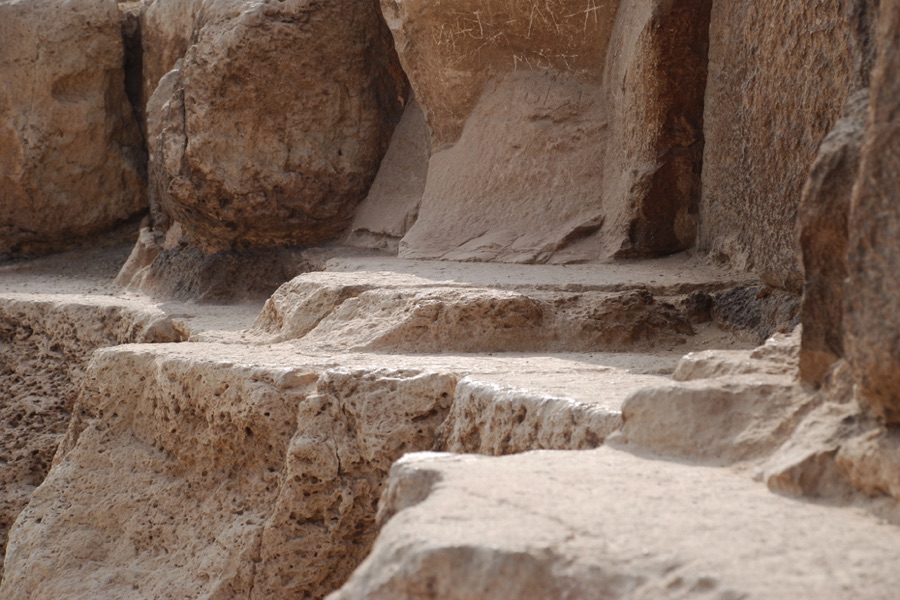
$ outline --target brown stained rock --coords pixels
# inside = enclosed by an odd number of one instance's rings
[[[604,207],[607,212],[606,235],[613,238],[616,257],[652,256],[680,251],[694,246],[700,201],[703,147],[703,115],[707,73],[709,28],[712,0],[681,2],[629,0],[621,3],[611,46],[607,55],[604,79],[610,98],[609,141],[603,169]]]
[[[693,245],[699,196],[703,98],[709,1],[681,3],[641,0],[586,5],[572,0],[555,0],[541,4],[522,0],[450,3],[384,0],[383,7],[403,63],[430,127],[434,149],[418,219],[400,243],[401,257],[513,262],[577,262],[605,256],[659,255]]]
[[[746,286],[733,288],[713,294],[712,320],[719,326],[753,343],[760,344],[775,333],[786,333],[794,330],[799,321],[800,298],[796,294],[779,289],[762,286]]]
[[[52,0],[37,0],[29,2],[0,2],[0,135],[0,257],[50,252],[86,243],[93,237],[133,217],[146,208],[142,140],[125,92],[121,17],[114,0],[75,0],[63,3]]]
[[[851,91],[866,87],[873,57],[875,0],[838,0],[813,4],[791,0],[727,0],[713,3],[710,32],[709,74],[704,120],[705,143],[700,235],[700,247],[737,268],[755,270],[768,285],[799,291],[804,280],[795,249],[795,224],[803,186],[823,137],[833,128]]]
[[[164,78],[148,102],[148,128],[152,200],[167,217],[182,224],[186,238],[210,251],[234,248],[313,244],[334,239],[349,225],[354,209],[367,192],[400,114],[406,93],[406,83],[375,1],[340,0],[318,3],[296,0],[280,3],[229,2],[222,0],[203,4],[194,21],[191,42],[180,66]]]
[[[817,386],[821,384],[828,368],[844,354],[843,310],[847,264],[847,221],[853,187],[859,169],[860,151],[868,114],[869,96],[868,90],[862,90],[849,97],[844,115],[823,142],[804,190],[799,212],[799,239],[805,275],[803,300],[801,305],[802,345],[800,356],[800,376],[805,383]]]
[[[425,188],[428,165],[431,150],[429,133],[421,109],[415,100],[411,99],[404,110],[404,114],[393,134],[390,144],[366,198],[358,207],[347,243],[354,246],[384,249],[396,254],[399,242],[416,220]]]
[[[900,423],[900,193],[897,188],[900,177],[900,124],[896,115],[900,104],[900,82],[896,75],[900,66],[900,1],[882,1],[879,25],[879,58],[873,73],[871,111],[864,143],[860,173],[851,204],[849,222],[849,281],[846,298],[845,343],[846,356],[853,367],[861,399],[873,413],[893,425]]]
[[[141,34],[143,63],[142,76],[142,98],[145,105],[156,89],[161,78],[173,68],[178,60],[182,59],[190,46],[192,33],[202,4],[201,0],[153,0],[145,4],[141,14]]]

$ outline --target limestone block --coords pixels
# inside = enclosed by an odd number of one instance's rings
[[[601,445],[604,439],[621,425],[620,410],[579,402],[561,397],[482,382],[468,377],[458,383],[452,408],[441,427],[439,448],[447,451],[498,456],[537,449],[590,449]]]
[[[554,0],[543,4],[518,0],[443,2],[382,0],[383,9],[403,63],[431,131],[433,150],[418,219],[400,243],[401,257],[514,262],[576,262],[604,256],[662,255],[693,244],[699,195],[702,102],[706,81],[706,38],[710,2],[673,3],[654,0],[631,0],[600,3]]]
[[[333,239],[349,225],[355,206],[365,197],[401,112],[407,87],[375,0],[289,1],[278,3],[258,3],[242,0],[218,0],[204,3],[194,19],[191,41],[181,64],[166,76],[148,101],[148,142],[150,154],[151,199],[168,218],[181,223],[187,239],[209,251],[236,248],[313,244]]]
[[[900,83],[896,76],[900,61],[900,2],[882,2],[879,26],[879,59],[873,75],[871,109],[868,129],[865,136],[860,174],[851,204],[849,222],[849,282],[846,299],[846,356],[854,369],[860,396],[873,412],[891,424],[900,423],[900,194],[897,183],[900,178],[900,139],[898,135],[897,109],[900,104]]]
[[[709,72],[704,118],[705,149],[703,162],[700,248],[739,269],[753,269],[766,284],[799,292],[804,282],[796,250],[795,225],[803,187],[820,143],[837,122],[849,93],[867,85],[874,54],[875,0],[843,0],[819,3],[801,3],[790,0],[720,0],[713,3],[710,31]]]
[[[665,457],[715,464],[728,464],[761,456],[772,452],[788,438],[814,399],[804,394],[791,377],[755,373],[748,375],[735,375],[727,378],[690,381],[637,391],[622,404],[623,428],[608,441],[614,446],[636,452],[646,452]]]
[[[120,304],[94,299],[88,301],[6,298],[0,302],[0,447],[0,549],[5,548],[9,528],[49,471],[54,454],[65,433],[90,354],[97,348],[131,342],[164,342],[179,341],[185,337],[179,327],[159,311],[131,309]],[[3,566],[0,555],[0,575]]]
[[[81,244],[146,209],[144,158],[141,136],[125,93],[121,18],[115,0],[39,0],[20,2],[0,1],[0,114],[0,257],[53,251]]]

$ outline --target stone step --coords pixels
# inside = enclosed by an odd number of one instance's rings
[[[323,596],[340,585],[367,553],[376,532],[374,523],[377,501],[391,463],[408,451],[427,450],[503,454],[539,448],[593,449],[621,423],[619,405],[635,389],[667,380],[677,358],[606,354],[543,356],[408,356],[369,354],[314,355],[295,344],[255,345],[190,342],[176,344],[133,344],[98,350],[91,361],[68,431],[50,472],[16,522],[10,536],[0,597],[11,599],[77,596],[147,598],[182,596],[255,597]]]
[[[847,508],[797,501],[769,493],[766,488],[731,470],[644,459],[606,447],[586,452],[535,452],[498,458],[425,453],[409,455],[393,466],[379,513],[384,525],[369,557],[331,600],[420,598],[518,600],[557,598],[622,598],[797,599],[894,598],[900,581],[898,529],[861,508]]]

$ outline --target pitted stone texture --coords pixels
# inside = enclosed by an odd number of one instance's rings
[[[144,156],[140,134],[125,93],[120,15],[115,0],[37,0],[28,2],[0,1],[0,80],[4,81],[0,93],[0,257],[44,253],[86,244],[95,236],[133,217],[146,208]]]
[[[727,260],[734,268],[755,270],[766,284],[799,291],[804,281],[796,253],[795,226],[802,189],[821,142],[839,118],[849,93],[867,85],[874,54],[875,0],[842,0],[824,3],[798,3],[791,0],[738,0],[714,2],[710,30],[709,78],[704,115],[705,148],[703,166],[703,197],[701,209],[700,246],[717,259]]]
[[[897,188],[900,177],[900,141],[897,111],[900,104],[900,83],[896,76],[900,63],[900,1],[882,2],[879,26],[879,60],[873,75],[871,113],[864,143],[861,170],[850,209],[849,274],[846,301],[846,355],[854,369],[860,396],[873,412],[890,424],[900,424],[900,288],[900,193]]]
[[[890,598],[900,581],[895,558],[900,549],[896,528],[863,511],[800,502],[770,493],[765,487],[726,469],[703,468],[666,461],[649,461],[607,448],[578,452],[537,452],[499,458],[440,455],[410,455],[393,467],[381,508],[388,519],[368,558],[331,600],[439,598],[458,599],[481,598],[525,600],[551,598],[715,598],[789,599],[809,596],[836,600],[848,596]]]
[[[61,298],[55,300],[22,297],[0,299],[0,424],[0,525],[0,549],[5,549],[8,531],[16,517],[28,502],[34,489],[41,484],[50,469],[52,458],[67,428],[73,405],[90,355],[96,348],[132,342],[168,342],[183,339],[183,334],[173,322],[158,311],[133,310],[114,302],[78,302]]]
[[[261,537],[260,563],[253,589],[254,597],[321,597],[341,585],[368,552],[375,537],[374,520],[382,485],[392,462],[408,451],[433,449],[435,442],[435,430],[444,418],[453,399],[456,378],[450,375],[392,370],[365,371],[347,369],[327,371],[319,380],[316,392],[299,407],[296,431],[287,450],[284,482]]]
[[[99,352],[90,366],[89,384],[81,394],[74,419],[54,469],[15,524],[7,552],[7,571],[0,593],[4,598],[51,598],[73,596],[152,598],[189,595],[216,598],[247,597],[260,553],[260,531],[282,484],[285,451],[296,428],[297,408],[318,376],[303,370],[254,368],[250,366],[160,358],[138,345],[131,352]]]
[[[181,64],[157,88],[148,103],[148,141],[150,149],[151,198],[167,216],[182,224],[187,238],[212,250],[321,243],[335,238],[350,224],[353,211],[368,190],[400,114],[407,87],[375,0],[316,2],[293,0],[281,3],[218,0],[204,3],[196,16],[189,46]]]
[[[473,379],[465,379],[457,385],[452,409],[440,429],[441,442],[439,448],[458,453],[471,453],[496,456],[547,448],[588,449],[598,447],[605,438],[621,425],[621,414],[618,408],[575,401],[567,398],[486,383]]]
[[[433,448],[461,449],[461,443],[437,432],[452,410],[454,429],[479,434],[485,452],[502,451],[506,440],[526,451],[535,417],[502,419],[509,398],[522,398],[527,412],[550,417],[533,438],[534,447],[575,448],[604,435],[623,392],[618,388],[630,370],[653,371],[659,363],[637,357],[578,358],[518,357],[386,357],[382,355],[344,355],[345,367],[334,368],[334,357],[312,355],[293,345],[271,346],[191,342],[182,344],[138,345],[100,351],[93,360],[74,417],[48,477],[12,530],[2,597],[39,599],[75,596],[152,598],[185,595],[223,598],[319,597],[338,586],[365,555],[374,536],[375,507],[390,463],[405,452]],[[456,388],[465,371],[482,378],[540,384],[555,374],[560,392],[544,394],[479,383],[477,401]],[[572,371],[592,381],[597,394],[578,393]],[[472,410],[477,402],[497,417],[486,427]],[[641,375],[632,382],[635,386],[660,376]]]

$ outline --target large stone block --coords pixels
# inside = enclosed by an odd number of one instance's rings
[[[702,178],[703,197],[701,206],[700,247],[737,268],[755,270],[767,284],[799,291],[804,280],[796,251],[795,225],[801,192],[820,143],[839,118],[849,93],[866,85],[873,58],[873,29],[876,0],[838,0],[812,3],[789,0],[717,0],[713,6],[710,30],[709,75],[704,119],[705,147]]]
[[[145,208],[142,140],[125,92],[121,19],[115,0],[38,0],[19,2],[0,0],[0,195],[0,255],[25,255],[56,250],[75,245],[134,216]]]
[[[656,0],[627,0],[603,3],[556,0],[538,4],[521,0],[441,2],[382,0],[382,5],[402,61],[431,130],[433,151],[418,219],[399,245],[403,257],[516,262],[576,262],[604,257],[664,254],[693,245],[699,201],[703,93],[706,83],[706,41],[710,2],[675,3]]]
[[[849,221],[849,282],[846,299],[846,355],[855,372],[858,393],[871,410],[891,424],[900,423],[900,189],[900,80],[896,77],[900,66],[900,0],[882,1],[879,25],[879,58],[873,77],[869,124],[864,143],[861,168],[851,205]]]
[[[152,199],[168,219],[182,223],[186,236],[209,250],[321,243],[334,238],[348,226],[355,208],[367,192],[401,113],[407,86],[396,59],[390,36],[373,1],[332,0],[325,2],[294,0],[278,3],[217,0],[203,4],[193,19],[191,42],[180,65],[164,78],[148,102],[148,128]]]

